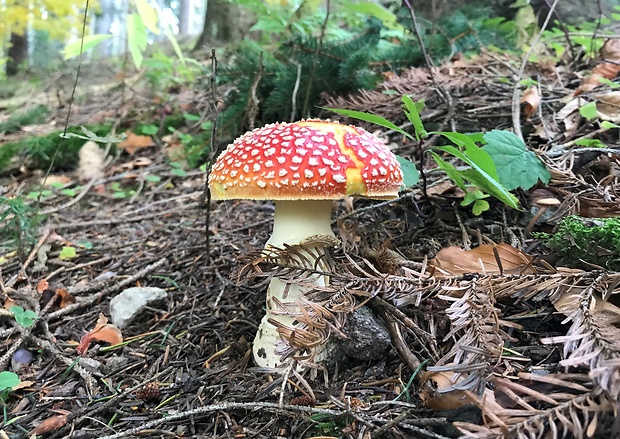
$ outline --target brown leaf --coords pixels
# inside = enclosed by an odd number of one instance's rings
[[[600,51],[602,58],[609,60],[616,61],[620,62],[620,39],[616,38],[612,38],[607,40],[602,47]]]
[[[419,396],[427,407],[434,410],[453,410],[467,405],[474,404],[480,406],[484,404],[495,409],[502,409],[496,401],[493,393],[490,389],[486,389],[481,400],[476,394],[463,390],[449,390],[457,383],[465,379],[465,375],[457,375],[451,371],[433,372],[427,371],[420,376],[420,389]]]
[[[613,80],[617,75],[620,71],[620,65],[616,64],[605,62],[594,67],[592,76],[597,75],[601,75],[599,76],[609,80]]]
[[[75,348],[80,355],[84,355],[87,351],[92,341],[102,341],[114,345],[122,343],[123,337],[119,328],[115,325],[107,323],[108,319],[102,314],[100,314],[94,329],[90,331],[81,338],[79,345]]]
[[[37,287],[37,292],[41,293],[45,290],[49,288],[49,283],[46,279],[42,279],[38,282]]]
[[[55,431],[60,428],[66,425],[68,421],[68,416],[71,412],[67,412],[62,414],[50,417],[44,420],[35,427],[30,433],[32,435],[41,435]]]
[[[596,108],[600,119],[616,123],[620,122],[620,91],[608,91],[610,92],[596,94],[591,96],[596,100]]]
[[[3,307],[4,309],[9,310],[14,306],[16,305],[16,302],[12,299],[7,297],[4,302]]]
[[[75,303],[75,299],[66,289],[62,288],[58,288],[56,291],[60,298],[61,299],[59,307],[64,308],[70,304]]]
[[[18,385],[11,388],[12,390],[13,391],[21,389],[26,389],[32,387],[35,383],[35,381],[27,380],[23,380],[25,381],[21,381]]]
[[[586,76],[582,81],[578,88],[574,91],[574,96],[578,96],[580,94],[589,92],[597,87],[601,85],[600,79],[603,78],[603,75],[599,73],[593,73],[593,74]]]
[[[533,86],[525,90],[521,98],[520,102],[523,106],[523,110],[525,114],[526,118],[530,118],[538,110],[541,100],[537,87]]]
[[[608,39],[604,44],[600,51],[601,56],[605,61],[599,64],[593,68],[592,73],[584,78],[574,94],[576,96],[582,93],[586,93],[601,85],[600,79],[604,78],[610,80],[614,80],[620,71],[620,65],[616,63],[620,62],[620,39]]]
[[[463,191],[459,188],[450,180],[446,178],[446,180],[432,186],[427,189],[427,195],[432,196],[438,195],[436,196],[444,195],[450,193],[457,197],[461,197],[465,195]]]
[[[71,182],[72,180],[69,176],[60,174],[54,174],[46,176],[43,180],[40,181],[48,187],[59,184],[65,185]]]
[[[138,135],[130,131],[126,131],[127,137],[124,141],[120,142],[118,146],[123,149],[129,154],[133,154],[137,151],[144,148],[154,146],[155,144],[153,140],[150,136]]]
[[[497,274],[501,273],[506,274],[514,274],[518,273],[529,274],[534,273],[533,269],[529,267],[532,257],[507,244],[492,245],[484,244],[471,250],[466,251],[459,247],[448,247],[439,251],[435,257],[429,261],[429,267],[431,271],[436,277],[474,273]],[[498,264],[498,258],[501,265],[501,270]]]

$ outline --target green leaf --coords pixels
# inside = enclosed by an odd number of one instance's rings
[[[494,130],[484,134],[484,138],[487,144],[483,148],[492,158],[498,171],[500,183],[509,190],[520,188],[527,190],[536,184],[539,179],[545,184],[549,182],[550,178],[550,174],[545,166],[532,151],[527,150],[526,146],[522,140],[512,132],[498,130]]]
[[[147,46],[147,35],[146,28],[142,20],[138,14],[129,14],[127,17],[127,35],[128,45],[134,64],[138,69],[141,67],[143,59],[143,53]]]
[[[67,189],[62,189],[61,192],[64,195],[70,197],[75,197],[77,194],[76,190],[69,188],[65,188]]]
[[[423,125],[423,123],[418,112],[422,109],[417,107],[420,103],[423,109],[424,101],[418,101],[418,103],[414,103],[411,98],[407,95],[403,95],[402,100],[405,105],[405,113],[408,119],[411,121],[415,131],[416,137],[418,140],[426,137],[427,133]]]
[[[32,326],[37,318],[38,317],[36,313],[30,310],[25,310],[20,306],[14,306],[9,309],[14,315],[16,322],[20,325],[24,327],[28,327]]]
[[[61,251],[59,255],[59,259],[64,260],[75,258],[77,255],[76,249],[74,247],[68,246],[64,246]]]
[[[600,140],[598,139],[594,139],[583,138],[575,140],[575,145],[591,148],[600,148],[608,146]]]
[[[608,121],[602,121],[601,123],[601,127],[606,129],[619,128],[620,128],[620,125],[618,125]]]
[[[590,120],[594,119],[598,117],[598,112],[596,108],[596,103],[594,102],[590,102],[580,107],[579,111],[582,117],[586,118],[586,119]]]
[[[476,185],[482,190],[498,199],[510,207],[517,209],[521,209],[518,199],[512,194],[497,180],[493,178],[461,151],[454,147],[450,146],[441,146],[437,147],[433,147],[433,149],[448,153],[458,158],[470,166],[471,168],[459,172],[462,178]]]
[[[616,89],[620,87],[620,84],[619,84],[608,79],[603,77],[599,78],[598,77],[598,82],[606,85],[613,89]]]
[[[150,124],[151,125],[146,125],[141,127],[141,134],[146,135],[155,135],[158,133],[159,129],[156,125]]]
[[[194,122],[200,120],[201,118],[201,116],[193,114],[188,113],[184,113],[183,116],[186,120],[191,122],[192,121]]]
[[[21,383],[21,381],[16,373],[8,371],[2,371],[0,374],[0,392],[7,389],[11,389],[17,386]]]
[[[400,165],[401,169],[403,173],[403,184],[406,189],[413,186],[419,181],[420,175],[416,167],[415,163],[403,157],[397,155],[396,158]]]
[[[494,161],[489,154],[475,143],[475,139],[479,139],[479,133],[469,134],[465,134],[453,132],[438,132],[437,134],[443,135],[461,148],[465,148],[462,151],[466,157],[474,163],[494,180],[499,181],[499,179]]]
[[[382,22],[386,28],[402,28],[398,24],[396,15],[395,15],[387,9],[378,3],[368,1],[359,3],[355,2],[347,2],[344,7],[345,7],[347,11],[354,11],[365,15],[366,16],[372,16],[382,21]]]
[[[87,127],[82,126],[81,128],[84,133],[84,135],[76,133],[68,133],[58,135],[62,138],[77,138],[85,140],[91,140],[98,143],[119,143],[124,140],[127,136],[123,133],[116,136],[112,136],[112,135],[104,137],[97,136],[96,134],[86,128]]]
[[[477,186],[482,190],[510,207],[518,210],[522,210],[518,199],[497,181],[490,178],[486,174],[475,169],[468,169],[461,171],[461,173],[464,179]]]
[[[457,170],[453,165],[445,161],[441,156],[434,152],[430,151],[431,155],[437,164],[439,168],[443,170],[454,183],[463,191],[467,192],[467,188],[466,184],[461,175],[461,171]]]
[[[161,177],[154,175],[150,174],[145,176],[145,180],[149,182],[157,183],[157,182],[161,181]]]
[[[286,31],[287,23],[281,21],[269,16],[261,16],[257,21],[249,30],[253,32],[257,31],[261,31],[269,33],[283,33]]]
[[[474,213],[474,215],[478,216],[485,211],[488,211],[490,207],[488,202],[484,200],[476,200],[472,208],[472,213]]]
[[[372,123],[390,129],[399,133],[403,135],[412,140],[416,139],[412,135],[403,130],[388,120],[380,116],[369,113],[359,111],[342,109],[323,108],[332,112],[356,119]]]
[[[525,78],[519,81],[519,83],[524,87],[530,87],[535,85],[539,85],[537,81],[530,78]]]
[[[171,174],[172,174],[179,177],[185,177],[187,174],[185,170],[180,168],[174,168],[172,169],[171,170]]]
[[[98,34],[96,35],[91,35],[83,37],[83,46],[82,43],[82,39],[75,41],[71,43],[67,44],[63,50],[63,55],[65,60],[78,56],[83,53],[93,48],[102,42],[111,38],[112,38],[112,34]]]
[[[140,17],[142,22],[146,28],[154,34],[159,35],[160,31],[158,24],[158,15],[156,10],[149,4],[148,0],[134,0],[138,14]]]
[[[185,58],[176,38],[173,33],[171,28],[169,25],[165,27],[164,32],[165,35],[171,44],[180,62],[185,66],[186,62]]]

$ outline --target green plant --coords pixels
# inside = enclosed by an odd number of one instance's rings
[[[171,169],[171,173],[176,176],[181,177],[185,177],[188,173],[183,169],[183,165],[181,163],[173,161],[174,162],[170,162]]]
[[[152,35],[160,35],[163,27],[163,33],[172,46],[180,62],[185,65],[186,60],[176,39],[170,24],[164,23],[159,17],[163,14],[156,1],[152,3],[147,0],[133,0],[133,9],[136,12],[129,13],[126,18],[127,40],[129,51],[136,68],[140,68],[144,59],[144,53],[148,45],[149,33]],[[113,37],[111,34],[98,34],[86,36],[65,46],[64,51],[64,55],[65,59],[73,58],[95,47],[104,41]]]
[[[6,250],[11,249],[17,249],[20,259],[24,258],[27,249],[34,243],[36,236],[36,230],[41,218],[34,209],[25,203],[23,197],[8,197],[0,196],[0,249]]]
[[[0,394],[6,390],[10,390],[15,387],[22,383],[17,374],[9,371],[0,372]]]
[[[10,310],[14,315],[16,322],[20,325],[27,328],[32,326],[37,318],[38,318],[37,314],[33,311],[29,310],[25,310],[20,306],[17,305],[10,308]]]
[[[477,216],[483,212],[489,210],[490,207],[488,202],[483,199],[490,197],[489,195],[484,193],[476,187],[471,187],[473,188],[469,188],[463,199],[460,206],[467,206],[472,205],[472,212]]]
[[[109,190],[111,190],[113,198],[120,199],[124,199],[132,197],[136,193],[135,189],[131,188],[125,188],[118,182],[112,182],[109,186]]]
[[[0,123],[0,132],[9,133],[20,130],[22,126],[25,126],[43,122],[48,112],[47,107],[40,105],[23,112],[19,112],[13,113],[9,119]]]
[[[593,264],[615,271],[620,270],[620,218],[597,219],[593,218],[583,218],[576,216],[568,216],[561,221],[556,232],[552,234],[544,233],[536,233],[536,237],[541,239],[547,247],[556,252],[561,258],[560,263],[571,266],[582,266],[586,263]]]
[[[406,94],[402,98],[405,114],[414,127],[414,135],[410,134],[383,117],[368,113],[343,109],[329,109],[333,112],[379,125],[398,132],[422,147],[424,139],[431,135],[439,135],[449,140],[452,144],[440,146],[432,146],[428,151],[438,165],[458,187],[467,194],[461,205],[472,205],[473,214],[478,215],[489,208],[488,203],[483,200],[488,194],[512,208],[521,209],[518,199],[509,191],[517,188],[530,189],[539,179],[547,183],[551,175],[535,154],[527,150],[524,143],[511,132],[494,130],[484,134],[480,133],[466,134],[451,132],[427,132],[419,115],[423,102],[414,102]],[[405,177],[417,182],[417,168],[408,166],[403,169]],[[457,167],[445,159],[446,155],[457,159],[467,166]]]
[[[21,380],[16,373],[8,371],[2,371],[0,374],[0,406],[2,406],[3,417],[1,423],[2,426],[5,427],[11,424],[21,417],[20,416],[10,419],[9,419],[8,415],[6,402],[11,391],[15,388],[21,384]]]
[[[314,0],[278,1],[250,0],[227,0],[251,11],[258,19],[249,31],[260,31],[262,35],[261,43],[268,45],[297,36],[305,38],[318,35],[323,27],[328,39],[346,39],[352,36],[350,29],[371,18],[380,22],[387,28],[402,32],[402,27],[398,22],[395,14],[380,4],[369,1],[333,0],[330,5],[330,18],[325,24],[326,11],[322,2]]]
[[[68,127],[65,139],[61,137],[64,131],[56,131],[43,136],[25,136],[14,142],[8,142],[0,147],[0,171],[16,164],[24,165],[30,168],[46,169],[50,166],[52,157],[55,157],[52,170],[69,169],[77,165],[78,161],[78,153],[85,140],[90,140],[89,136],[84,133],[84,128],[97,138],[115,142],[117,138],[108,138],[112,127],[105,125],[90,125],[85,127]],[[116,151],[115,146],[112,146],[111,153]]]
[[[182,157],[187,164],[188,167],[194,169],[198,167],[207,160],[210,149],[210,144],[209,139],[211,135],[212,121],[204,121],[198,124],[201,120],[200,116],[188,113],[183,114],[184,123],[190,126],[187,129],[193,132],[184,132],[172,126],[168,127],[168,130],[176,135],[180,141],[183,147]],[[180,175],[181,167],[180,163],[172,162],[173,172],[176,175],[183,176],[186,174]]]
[[[424,63],[424,58],[412,31],[404,28],[410,23],[407,11],[402,8],[397,13],[379,6],[378,2],[341,0],[331,1],[327,23],[324,3],[314,0],[296,1],[228,0],[253,10],[259,18],[256,25],[261,30],[263,39],[259,42],[248,39],[232,47],[227,56],[229,62],[220,66],[219,83],[231,86],[218,120],[218,127],[221,139],[225,142],[235,138],[249,129],[270,123],[324,116],[320,107],[327,95],[348,95],[363,89],[373,89],[385,71],[394,72]],[[434,60],[446,59],[458,52],[474,52],[491,43],[501,50],[515,49],[516,32],[514,23],[501,19],[491,19],[493,11],[489,6],[469,6],[442,16],[435,22],[420,20],[422,40]]]

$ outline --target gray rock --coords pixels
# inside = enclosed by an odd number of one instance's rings
[[[342,350],[348,355],[354,358],[362,360],[374,360],[382,358],[387,350],[391,345],[390,335],[387,329],[380,319],[367,307],[361,307],[347,317],[347,321],[342,331],[349,337],[343,340],[339,340]]]
[[[132,287],[123,291],[111,300],[110,305],[110,309],[111,321],[121,329],[127,326],[144,311],[145,307],[153,305],[167,297],[166,291],[162,289],[153,287]]]
[[[93,358],[87,357],[80,357],[77,363],[85,369],[92,373],[96,373],[99,372],[102,365],[102,363],[97,360]]]
[[[103,373],[108,375],[118,370],[125,368],[129,363],[129,359],[123,356],[114,355],[107,360],[103,368]]]

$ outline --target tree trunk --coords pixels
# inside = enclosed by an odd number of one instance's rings
[[[196,43],[194,50],[198,50],[208,45],[214,45],[220,43],[228,43],[240,40],[249,28],[253,19],[247,11],[234,4],[229,3],[225,0],[208,0],[204,23],[202,32]]]
[[[117,12],[114,0],[100,0],[100,12],[95,17],[95,34],[109,34],[111,31],[111,27]],[[97,56],[102,57],[106,57],[113,54],[113,43],[110,39],[99,44],[96,49]]]
[[[11,34],[10,41],[10,46],[7,53],[8,59],[6,65],[6,76],[13,76],[17,74],[21,65],[28,61],[28,38],[26,32],[23,35]]]
[[[179,34],[182,36],[190,34],[190,20],[191,14],[192,4],[191,0],[180,0],[179,5],[178,20],[179,18]]]

